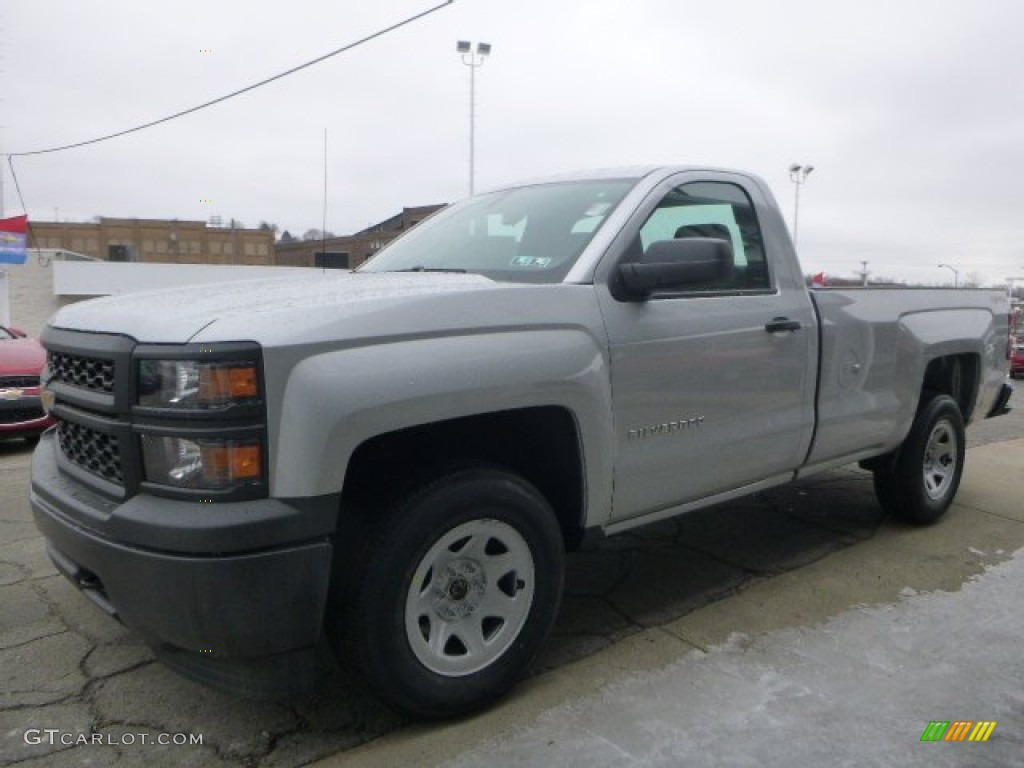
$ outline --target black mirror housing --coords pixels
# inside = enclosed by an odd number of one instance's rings
[[[682,290],[729,278],[733,270],[733,253],[730,241],[716,238],[683,238],[654,242],[648,248],[640,261],[621,264],[618,269],[619,277],[628,299],[644,300],[653,292],[660,290]]]

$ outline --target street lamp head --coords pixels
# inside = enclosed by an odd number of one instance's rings
[[[811,173],[814,169],[814,166],[810,165],[808,165],[803,168],[803,173],[805,177]]]
[[[794,174],[799,173],[802,167],[798,164],[794,163],[789,167],[789,173]]]
[[[468,41],[461,41],[461,40],[457,42],[457,52],[461,54],[467,54],[471,52],[471,43]]]
[[[485,57],[490,55],[492,47],[490,43],[478,43],[477,48],[477,53],[481,56]]]

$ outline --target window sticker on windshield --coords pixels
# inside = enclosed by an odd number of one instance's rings
[[[610,202],[598,202],[591,205],[584,214],[584,217],[593,217],[602,216],[612,207]]]
[[[511,266],[516,267],[523,267],[544,268],[548,267],[552,260],[548,257],[515,256],[511,262]]]

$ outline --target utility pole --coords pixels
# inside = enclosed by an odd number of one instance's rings
[[[868,262],[866,259],[861,261],[862,266],[862,270],[861,274],[862,278],[862,286],[867,288],[868,284],[868,277],[869,273],[867,268]]]

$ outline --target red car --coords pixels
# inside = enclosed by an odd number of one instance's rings
[[[0,326],[0,439],[12,437],[33,438],[54,423],[52,418],[43,411],[40,396],[40,375],[45,363],[45,352],[37,340],[28,337],[18,329]]]
[[[1015,378],[1019,375],[1024,375],[1024,337],[1018,337],[1013,343],[1011,363],[1011,376]]]

